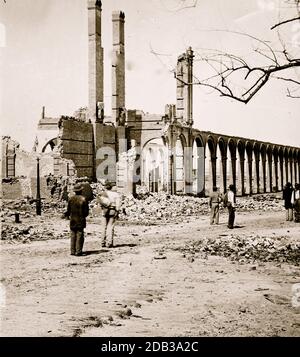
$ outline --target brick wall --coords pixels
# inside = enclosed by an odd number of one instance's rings
[[[67,159],[72,160],[75,166],[77,173],[79,177],[85,176],[89,177],[93,177],[94,157],[93,129],[93,125],[90,123],[83,122],[71,119],[63,119],[62,124],[60,129],[59,140],[59,144],[61,157]]]

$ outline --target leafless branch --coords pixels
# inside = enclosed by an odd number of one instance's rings
[[[298,96],[292,95],[290,90],[287,88],[287,97],[294,99],[300,99],[300,95]]]
[[[296,84],[300,86],[300,81],[297,81],[293,79],[289,78],[280,77],[274,76],[273,78],[285,81],[291,82]]]
[[[187,2],[187,0],[180,0],[181,4],[181,6],[177,9],[172,10],[168,10],[168,11],[173,12],[178,12],[186,9],[195,8],[197,6],[198,0],[193,0],[193,4],[191,5],[185,5]]]
[[[275,28],[284,24],[298,20],[300,20],[300,18],[298,15],[297,17],[290,19],[285,20],[280,22],[276,24],[271,27],[271,30],[275,29]]]
[[[247,61],[244,57],[234,54],[217,50],[205,49],[205,53],[202,48],[194,52],[195,56],[194,61],[203,62],[211,73],[204,79],[194,75],[193,83],[185,83],[177,76],[175,71],[173,71],[176,79],[182,82],[186,85],[198,85],[206,87],[218,92],[220,96],[227,97],[246,104],[272,79],[282,80],[291,84],[294,88],[287,88],[288,97],[293,98],[300,98],[296,93],[300,88],[300,82],[295,71],[289,71],[300,67],[300,59],[299,55],[295,56],[295,50],[289,47],[289,42],[284,41],[279,31],[280,26],[286,24],[290,24],[296,21],[300,20],[300,0],[284,0],[287,7],[293,6],[296,11],[297,16],[281,21],[279,18],[276,24],[272,26],[272,30],[276,28],[280,46],[279,48],[270,42],[254,36],[250,34],[236,31],[222,30],[211,30],[214,32],[225,32],[236,35],[243,36],[255,41],[255,48],[251,50],[260,56],[253,65],[253,59]],[[156,52],[151,49],[151,52],[158,57],[163,55]],[[277,74],[284,73],[283,77]],[[279,8],[283,11],[283,7]],[[182,0],[183,4],[186,1]]]

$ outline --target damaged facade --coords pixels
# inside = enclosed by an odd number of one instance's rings
[[[101,1],[88,0],[89,102],[87,110],[80,110],[74,117],[46,118],[44,108],[38,126],[37,151],[42,152],[51,151],[55,160],[53,173],[70,175],[87,176],[96,179],[109,179],[117,184],[119,190],[125,192],[134,192],[136,184],[146,185],[151,191],[164,191],[175,194],[180,193],[204,195],[215,186],[220,187],[221,193],[225,191],[229,184],[235,184],[238,195],[281,191],[286,182],[300,182],[300,148],[281,145],[244,138],[203,131],[193,128],[193,51],[190,47],[178,58],[176,70],[176,104],[167,104],[164,114],[146,114],[139,110],[126,109],[125,92],[125,15],[122,11],[115,11],[112,15],[113,30],[112,81],[112,116],[107,118],[104,114],[103,52],[101,40]],[[11,150],[7,148],[6,174],[12,172]],[[61,165],[62,159],[68,159],[68,165]]]

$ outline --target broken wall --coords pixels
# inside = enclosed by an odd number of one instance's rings
[[[68,159],[73,161],[78,178],[84,176],[90,177],[94,177],[94,149],[93,128],[93,124],[69,118],[67,119],[62,119],[60,125],[60,129],[58,141],[58,151],[62,158]]]

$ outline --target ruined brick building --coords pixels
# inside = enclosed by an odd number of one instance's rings
[[[61,169],[60,163],[62,158],[71,160],[74,164],[78,176],[87,176],[100,179],[108,178],[116,182],[120,191],[133,192],[136,184],[143,184],[153,191],[164,191],[172,193],[190,193],[202,195],[206,193],[214,186],[218,186],[223,193],[231,182],[236,185],[238,194],[242,195],[265,192],[278,192],[289,181],[293,183],[300,181],[300,148],[280,145],[244,138],[202,131],[193,127],[193,51],[190,47],[178,58],[176,70],[176,81],[177,91],[176,104],[168,104],[164,113],[160,115],[146,114],[139,110],[126,108],[125,84],[125,14],[120,11],[112,12],[113,30],[113,54],[111,70],[112,88],[112,117],[104,116],[103,51],[101,43],[101,0],[88,0],[89,79],[89,102],[87,111],[81,110],[76,118],[46,118],[44,108],[39,123],[39,151],[54,150],[54,172],[59,173]]]

